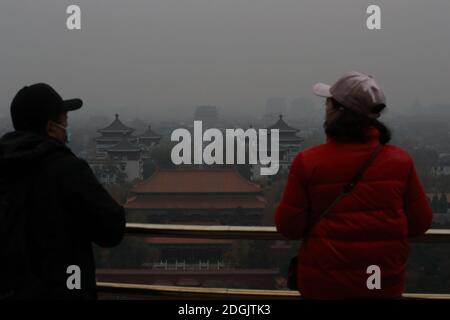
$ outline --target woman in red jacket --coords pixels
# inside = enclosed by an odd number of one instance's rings
[[[317,95],[326,97],[326,119],[324,125],[327,138],[326,143],[305,150],[297,155],[291,166],[287,183],[275,215],[277,230],[287,238],[293,240],[302,239],[308,229],[307,241],[303,241],[298,254],[297,283],[299,290],[305,298],[321,299],[376,298],[401,298],[404,286],[405,271],[410,249],[408,237],[421,235],[431,226],[432,211],[416,172],[413,161],[406,151],[388,143],[391,135],[389,129],[377,119],[385,106],[385,95],[372,77],[356,72],[349,72],[331,87],[324,84],[316,84],[313,90]],[[361,179],[351,192],[339,201],[329,213],[320,220],[315,221],[337,197],[343,186],[351,180],[355,173],[380,143],[385,146],[368,168]],[[374,271],[379,273],[380,283],[374,286],[367,284]]]

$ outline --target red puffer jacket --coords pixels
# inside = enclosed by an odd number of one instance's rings
[[[391,145],[386,145],[354,189],[335,206],[333,210],[316,225],[307,241],[302,244],[299,251],[299,264],[297,272],[299,290],[304,297],[316,299],[366,298],[387,298],[400,297],[403,291],[406,264],[409,254],[409,246],[408,237],[422,234],[431,226],[432,212],[410,156],[401,148]],[[374,128],[369,128],[370,141],[364,144],[338,142],[328,137],[326,143],[308,149],[298,154],[292,164],[285,190],[275,215],[275,221],[278,231],[289,239],[302,239],[308,221],[312,221],[325,210],[339,194],[343,184],[347,183],[375,148],[379,140],[379,131]],[[368,289],[367,280],[373,274],[366,269],[372,265],[379,266],[381,273],[381,289]]]

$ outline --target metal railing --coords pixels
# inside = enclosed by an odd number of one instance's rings
[[[176,299],[188,299],[192,298],[215,299],[239,299],[262,300],[298,300],[301,296],[300,292],[289,290],[269,290],[247,289],[211,288],[192,287],[170,286],[120,283],[98,282],[97,286],[101,293],[129,295],[141,295],[153,298],[162,297]],[[402,298],[409,299],[433,299],[450,300],[450,294],[434,294],[412,293],[405,293]]]
[[[154,297],[167,297],[184,298],[201,297],[209,299],[230,299],[234,298],[251,299],[299,299],[300,295],[297,291],[285,290],[265,290],[243,289],[215,288],[189,287],[136,284],[101,282],[97,283],[100,292],[106,293],[125,294],[136,294]],[[277,232],[275,227],[239,226],[214,226],[192,225],[154,224],[150,224],[128,223],[126,229],[127,235],[141,235],[153,237],[187,238],[218,239],[261,240],[286,240],[282,235]],[[450,229],[430,229],[426,234],[410,239],[415,243],[450,243]],[[402,296],[408,299],[450,299],[450,294],[435,294],[407,293]]]
[[[139,235],[145,235],[155,237],[188,238],[213,239],[228,239],[251,240],[286,240],[282,235],[277,232],[275,227],[243,226],[215,226],[193,225],[152,224],[127,223],[126,234]],[[424,235],[412,238],[411,239],[412,242],[435,242],[450,243],[450,229],[430,229]]]

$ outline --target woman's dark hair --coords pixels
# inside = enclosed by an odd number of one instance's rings
[[[376,119],[371,118],[361,114],[359,114],[347,108],[334,99],[330,97],[333,109],[341,109],[342,111],[338,119],[331,123],[324,122],[324,128],[327,135],[339,141],[346,141],[359,142],[363,143],[368,141],[370,137],[367,135],[366,128],[370,127],[374,127],[378,129],[380,133],[380,138],[379,136],[380,143],[385,144],[391,140],[391,131],[385,124]],[[375,107],[372,111],[376,113],[381,112],[386,106],[382,104]]]

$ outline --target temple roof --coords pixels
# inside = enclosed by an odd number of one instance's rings
[[[303,138],[296,136],[292,136],[284,137],[286,136],[282,136],[280,137],[279,138],[279,142],[282,143],[299,143],[303,142]]]
[[[119,119],[119,115],[117,114],[115,114],[115,120],[108,126],[102,129],[99,129],[98,132],[103,133],[113,133],[117,132],[124,133],[130,133],[134,131],[135,131],[135,129],[125,126]]]
[[[280,113],[279,118],[279,119],[276,123],[266,129],[278,129],[281,131],[288,131],[297,132],[300,130],[289,126],[283,119],[283,117]]]
[[[124,137],[119,143],[112,147],[107,149],[108,152],[112,151],[115,152],[126,152],[141,151],[141,150],[138,146],[133,144],[130,142],[128,137]]]
[[[154,174],[147,179],[137,184],[132,188],[131,192],[141,194],[152,194],[156,193],[163,194],[177,193],[181,194],[204,193],[213,193],[217,194],[224,193],[261,193],[260,186],[242,177],[236,169],[205,169],[201,170],[171,169],[158,169]]]

